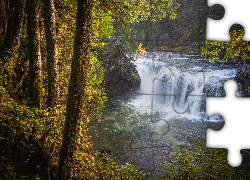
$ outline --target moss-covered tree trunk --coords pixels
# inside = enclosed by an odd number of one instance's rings
[[[48,77],[48,99],[47,103],[49,107],[54,107],[58,105],[59,103],[59,79],[58,58],[58,51],[56,41],[56,22],[54,6],[54,0],[43,0],[43,7],[44,15],[45,29],[46,41],[47,57]]]
[[[83,116],[83,107],[85,90],[88,67],[90,56],[91,39],[92,23],[93,14],[94,0],[78,0],[77,11],[76,30],[74,42],[74,47],[72,63],[71,68],[71,74],[68,95],[67,108],[67,112],[64,126],[62,146],[60,150],[58,167],[56,175],[56,180],[68,179],[72,179],[72,167],[74,163],[74,159],[77,141],[77,137],[79,128],[79,123],[85,120]]]
[[[33,105],[40,108],[41,104],[42,86],[42,68],[40,44],[40,40],[39,21],[39,0],[28,0],[26,1],[27,11],[27,25],[28,43],[28,47],[29,67],[29,95],[31,102],[32,100],[32,105]]]

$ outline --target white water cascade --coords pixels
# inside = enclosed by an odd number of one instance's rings
[[[137,69],[141,78],[141,89],[137,92],[138,96],[131,103],[137,107],[145,110],[152,114],[153,113],[160,113],[170,118],[174,116],[195,120],[205,118],[205,100],[206,96],[223,96],[223,80],[233,78],[236,73],[236,69],[216,70],[203,72],[199,66],[194,66],[188,69],[185,67],[187,60],[192,60],[193,57],[188,55],[174,58],[168,58],[163,59],[159,52],[154,58],[150,57],[140,57],[136,62]],[[197,59],[201,61],[206,61],[203,59]]]

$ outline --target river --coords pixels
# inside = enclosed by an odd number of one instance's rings
[[[93,150],[107,150],[109,156],[121,163],[125,163],[134,164],[146,172],[151,172],[156,179],[156,173],[163,173],[164,162],[170,162],[174,146],[185,146],[191,148],[193,143],[199,140],[206,140],[206,127],[212,127],[219,130],[225,122],[221,116],[206,117],[205,106],[206,96],[225,96],[222,83],[229,79],[233,79],[237,72],[233,61],[226,63],[221,62],[213,63],[209,63],[198,55],[189,55],[177,52],[152,51],[141,57],[135,61],[141,80],[141,89],[136,92],[132,91],[127,95],[122,96],[112,101],[107,102],[103,114],[101,122],[89,132],[90,140],[93,144]]]

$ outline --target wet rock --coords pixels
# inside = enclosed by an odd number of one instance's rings
[[[135,65],[133,62],[133,58],[129,58],[121,47],[121,41],[119,38],[111,39],[109,45],[106,46],[103,52],[100,53],[99,58],[103,63],[105,72],[105,74],[104,78],[105,84],[104,86],[107,91],[108,96],[110,99],[114,99],[117,95],[118,96],[131,92],[138,90],[140,88],[141,80]]]

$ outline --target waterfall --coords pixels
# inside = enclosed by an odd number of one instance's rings
[[[169,116],[173,115],[180,116],[192,119],[200,119],[205,117],[205,100],[206,96],[224,96],[225,94],[223,87],[224,81],[235,76],[236,70],[233,69],[209,71],[204,73],[198,70],[200,69],[197,65],[190,69],[185,69],[185,61],[195,57],[191,56],[178,57],[170,59],[168,55],[163,55],[157,52],[155,56],[148,56],[143,58],[139,58],[136,62],[137,69],[141,78],[141,88],[139,92],[137,92],[138,96],[142,96],[137,104],[142,106],[145,104],[150,105],[145,101],[151,101],[151,111],[168,114]],[[198,59],[201,61],[205,59]],[[174,102],[174,108],[172,107]]]

